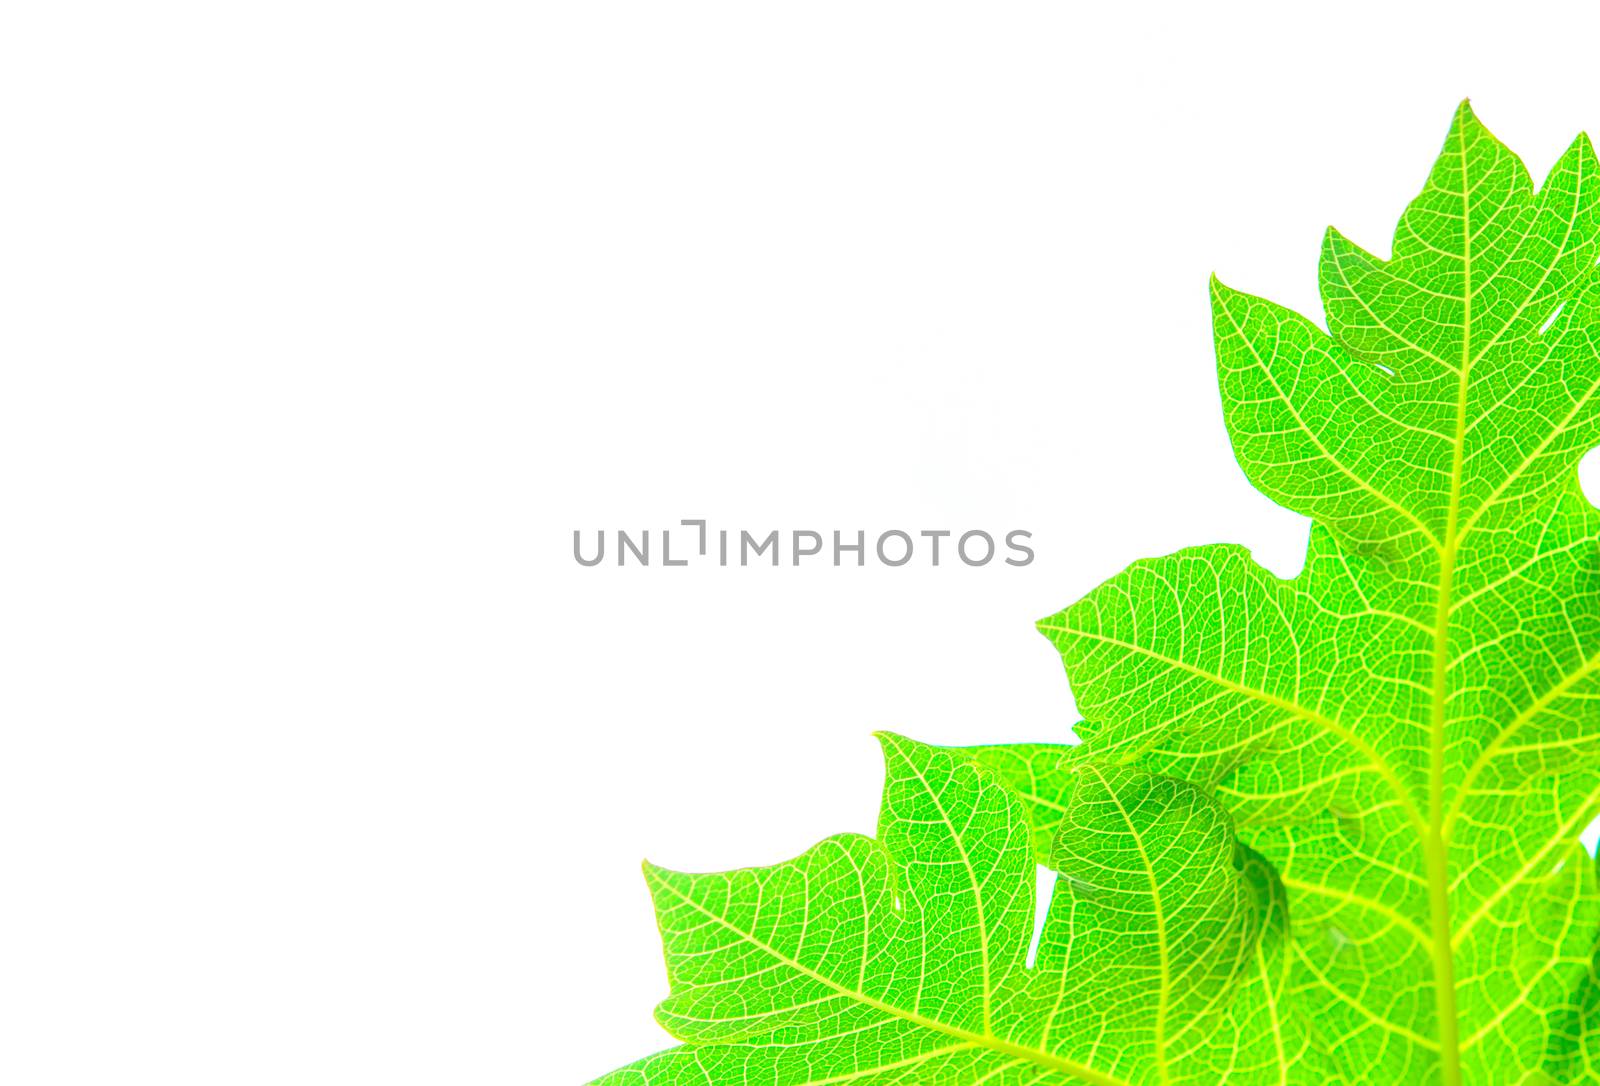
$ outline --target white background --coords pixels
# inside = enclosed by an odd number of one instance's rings
[[[1316,246],[1327,222],[1382,253],[1462,97],[1541,174],[1581,127],[1600,128],[1592,5],[1181,5],[741,3],[12,5],[0,17],[0,935],[0,1079],[8,1083],[576,1083],[669,1043],[649,1015],[666,985],[639,860],[701,870],[776,861],[839,829],[872,830],[879,773],[873,728],[949,743],[1066,738],[1075,716],[1057,657],[1031,624],[1133,559],[1204,541],[1239,540],[1280,573],[1297,569],[1305,524],[1254,494],[1230,458],[1213,384],[1206,275],[1316,313]],[[1029,568],[579,568],[571,531],[665,528],[688,516],[737,530],[1031,529],[1039,558]]]

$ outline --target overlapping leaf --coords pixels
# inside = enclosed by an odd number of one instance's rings
[[[1462,105],[1424,191],[1405,212],[1386,261],[1329,231],[1319,272],[1328,330],[1271,303],[1213,283],[1215,335],[1227,425],[1243,470],[1265,494],[1315,519],[1306,570],[1290,582],[1273,577],[1236,546],[1201,547],[1136,565],[1041,626],[1060,648],[1082,713],[1087,751],[1215,788],[1248,842],[1280,871],[1293,915],[1294,1002],[1314,1014],[1323,1037],[1356,1082],[1482,1084],[1593,1080],[1589,1019],[1596,1017],[1589,973],[1600,916],[1594,867],[1576,841],[1600,797],[1600,517],[1578,489],[1577,461],[1600,437],[1600,163],[1581,136],[1536,191],[1524,166]]]
[[[1297,1064],[1311,1082],[1328,1083],[1303,1023],[1286,1011],[1288,966],[1282,892],[1263,861],[1238,849],[1227,815],[1195,787],[1124,766],[1086,764],[1050,780],[1060,812],[1042,857],[1062,874],[1030,962],[1036,867],[1024,802],[970,756],[885,737],[887,776],[878,839],[842,834],[779,866],[703,875],[647,869],[666,949],[672,993],[657,1016],[684,1044],[608,1076],[603,1086],[788,1086],[932,1084],[998,1085],[1283,1083]]]

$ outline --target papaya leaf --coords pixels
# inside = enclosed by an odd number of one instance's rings
[[[1283,1015],[1289,973],[1282,891],[1265,862],[1238,848],[1230,820],[1217,802],[1190,785],[1127,766],[1084,763],[1051,784],[1061,810],[1046,858],[1062,874],[1030,957],[1037,867],[1024,802],[971,756],[884,735],[886,779],[878,836],[837,835],[779,866],[700,875],[646,867],[665,946],[671,994],[657,1012],[663,1025],[685,1043],[600,1079],[602,1086],[802,1086],[934,1083],[952,1086],[1283,1083],[1296,1063],[1324,1084],[1305,1024]]]
[[[1403,213],[1387,260],[1329,230],[1319,273],[1327,330],[1278,305],[1212,282],[1214,330],[1226,425],[1245,475],[1271,499],[1314,519],[1307,563],[1299,577],[1281,581],[1235,546],[1200,547],[1138,563],[1039,627],[1059,647],[1080,710],[1086,751],[1215,790],[1248,844],[1273,864],[1290,899],[1294,997],[1354,1082],[1440,1084],[1596,1081],[1588,1048],[1600,890],[1577,837],[1600,809],[1600,516],[1578,489],[1577,462],[1600,438],[1600,162],[1581,135],[1536,189],[1525,167],[1462,103],[1424,190]]]

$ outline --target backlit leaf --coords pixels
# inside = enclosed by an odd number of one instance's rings
[[[1590,1080],[1591,963],[1600,922],[1600,890],[1578,836],[1600,807],[1600,517],[1578,488],[1577,460],[1600,439],[1600,167],[1586,138],[1577,139],[1537,190],[1523,165],[1462,104],[1423,193],[1404,211],[1387,260],[1329,230],[1319,272],[1328,330],[1275,304],[1213,282],[1211,301],[1226,423],[1243,470],[1266,495],[1315,520],[1303,574],[1280,581],[1235,546],[1205,546],[1137,564],[1040,626],[1061,650],[1080,711],[1087,752],[1214,788],[1247,842],[1280,872],[1292,916],[1293,995],[1353,1081],[1457,1085]]]
[[[657,1016],[685,1044],[605,1077],[604,1086],[896,1084],[988,1084],[1283,1083],[1295,1062],[1323,1084],[1304,1024],[1284,1011],[1288,970],[1282,890],[1263,861],[1239,849],[1227,814],[1195,787],[1130,767],[1084,763],[1050,781],[1061,812],[1045,858],[1061,874],[1031,962],[1036,865],[1024,802],[968,755],[885,736],[887,775],[878,839],[842,834],[777,867],[698,875],[647,869],[665,945],[672,992]]]

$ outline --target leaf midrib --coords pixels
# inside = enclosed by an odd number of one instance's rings
[[[1160,984],[1157,995],[1158,1002],[1154,1032],[1156,1059],[1159,1079],[1162,1084],[1170,1083],[1170,1072],[1167,1059],[1167,1023],[1170,1007],[1170,987],[1171,969],[1169,940],[1159,880],[1141,833],[1116,791],[1098,768],[1090,765],[1091,769],[1099,776],[1107,794],[1127,828],[1144,870],[1149,885],[1158,951]]]
[[[1448,843],[1444,831],[1444,769],[1451,602],[1459,543],[1458,535],[1471,369],[1475,359],[1471,349],[1473,305],[1472,253],[1473,227],[1467,132],[1463,129],[1458,138],[1462,216],[1462,317],[1461,350],[1446,522],[1439,557],[1439,585],[1437,590],[1430,716],[1430,745],[1428,829],[1423,842],[1428,882],[1432,936],[1432,961],[1442,1086],[1462,1086],[1460,1026],[1454,975],[1454,941],[1450,909]]]

